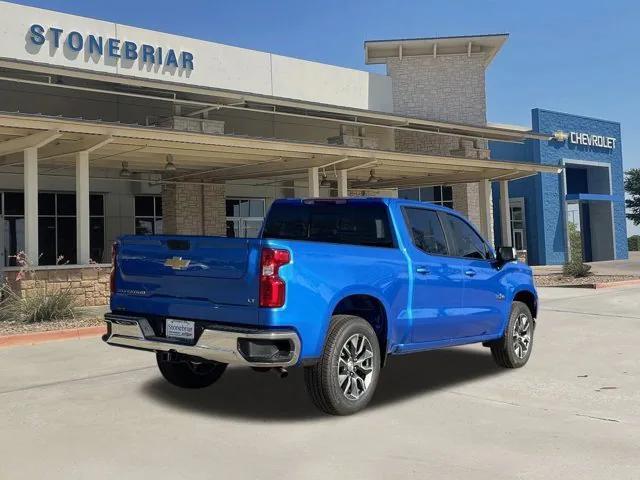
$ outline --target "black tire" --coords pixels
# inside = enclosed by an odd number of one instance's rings
[[[304,377],[307,390],[314,404],[323,412],[334,415],[347,415],[355,413],[366,407],[375,392],[381,367],[380,348],[376,334],[368,322],[360,317],[348,315],[334,315],[332,319],[322,356],[317,364],[304,369]],[[361,354],[356,345],[354,354],[359,359],[348,367],[345,358],[343,348],[349,350],[353,344],[354,338],[357,345],[362,345]],[[371,351],[372,357],[365,353]],[[361,389],[360,395],[353,399]],[[358,360],[366,357],[368,360]],[[344,378],[341,384],[340,377]]]
[[[525,365],[529,359],[532,351],[535,327],[535,323],[530,310],[526,304],[515,300],[512,305],[510,317],[504,335],[501,339],[495,341],[490,344],[491,352],[494,359],[497,364],[505,368],[519,368]],[[522,325],[525,318],[528,322],[528,330],[529,338],[526,351],[524,350],[526,335],[521,335],[524,330],[517,325]]]
[[[166,353],[161,352],[157,352],[156,355],[158,367],[163,377],[171,384],[182,388],[191,389],[205,388],[216,382],[222,375],[226,369],[227,364],[216,362],[204,362],[192,361],[187,358],[173,359],[169,359]]]

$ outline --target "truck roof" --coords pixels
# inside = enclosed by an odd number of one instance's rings
[[[296,198],[276,199],[272,204],[287,204],[291,205],[302,204],[314,204],[318,203],[333,204],[341,203],[350,204],[360,204],[383,203],[387,205],[398,204],[409,206],[427,207],[436,210],[459,213],[450,208],[427,202],[387,197],[329,197],[327,198]]]

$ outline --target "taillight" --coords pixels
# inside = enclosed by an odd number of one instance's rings
[[[116,273],[117,257],[117,252],[118,246],[115,241],[112,245],[111,255],[112,261],[110,273],[110,292],[112,296],[116,291],[115,284]]]
[[[278,276],[280,267],[290,263],[290,253],[288,250],[265,248],[261,251],[260,278],[260,290],[259,294],[260,300],[260,307],[266,307],[273,308],[282,307],[285,302],[285,282]]]

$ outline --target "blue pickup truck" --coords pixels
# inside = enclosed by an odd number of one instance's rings
[[[113,247],[111,312],[105,316],[108,328],[104,339],[108,344],[156,352],[160,372],[170,383],[185,388],[205,388],[218,380],[229,364],[244,365],[259,371],[275,369],[285,375],[287,367],[302,366],[307,389],[317,407],[330,414],[351,414],[364,408],[373,396],[381,370],[389,356],[478,342],[489,348],[497,364],[510,369],[525,365],[531,354],[538,299],[530,267],[516,261],[514,248],[500,247],[496,253],[465,218],[449,208],[406,200],[374,198],[284,199],[273,203],[258,239],[166,235],[120,237]]]

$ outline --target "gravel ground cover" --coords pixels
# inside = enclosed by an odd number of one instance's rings
[[[608,283],[640,279],[638,276],[626,275],[591,275],[579,278],[567,277],[560,274],[551,274],[549,275],[536,275],[535,278],[536,286],[541,287],[559,287],[579,286],[583,287],[587,285],[591,285],[599,283]]]

